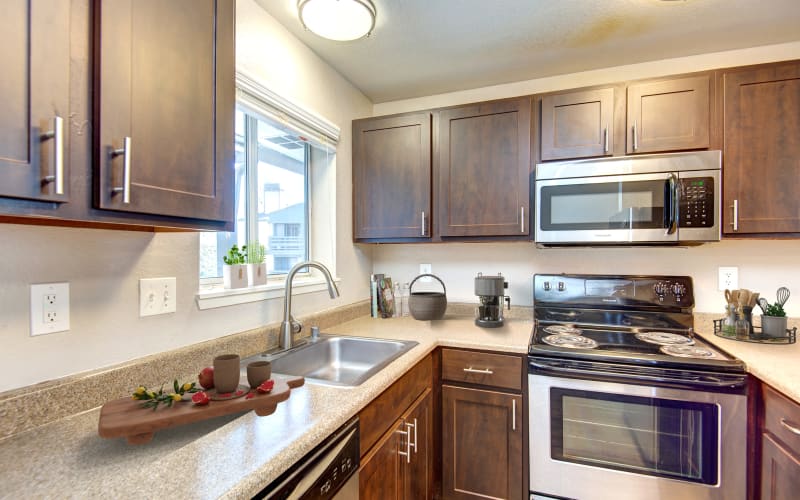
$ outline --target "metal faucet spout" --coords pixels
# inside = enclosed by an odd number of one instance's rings
[[[279,339],[279,345],[281,349],[290,349],[292,346],[292,335],[301,331],[301,324],[293,319],[291,312],[292,284],[294,276],[301,270],[305,268],[315,268],[321,271],[327,282],[328,290],[331,299],[339,298],[339,291],[328,269],[321,263],[314,261],[304,261],[294,265],[287,275],[285,284],[284,297],[284,315],[280,330]]]

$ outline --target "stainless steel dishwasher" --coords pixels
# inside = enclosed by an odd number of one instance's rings
[[[360,463],[359,422],[357,416],[335,432],[254,497],[259,499],[292,500],[357,500],[359,496],[359,488],[358,471]]]

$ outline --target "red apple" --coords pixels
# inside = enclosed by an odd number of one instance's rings
[[[210,398],[208,394],[204,392],[197,392],[192,395],[192,400],[195,405],[201,406],[206,405],[210,402]]]
[[[214,371],[213,367],[207,367],[202,369],[198,376],[199,384],[201,386],[205,389],[210,389],[214,388]]]

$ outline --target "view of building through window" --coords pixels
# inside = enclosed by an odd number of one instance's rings
[[[308,259],[308,226],[307,222],[308,168],[311,146],[294,132],[278,123],[255,116],[242,109],[237,109],[235,129],[235,174],[236,224],[234,232],[218,232],[200,233],[200,279],[220,278],[222,274],[223,257],[234,243],[240,247],[256,241],[265,246],[268,274],[286,274],[295,263]]]

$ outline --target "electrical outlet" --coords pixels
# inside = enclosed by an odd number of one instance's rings
[[[140,292],[139,313],[140,317],[150,316],[176,312],[176,277],[169,277],[167,278],[159,278],[139,279],[139,286]]]
[[[738,267],[718,267],[718,291],[724,291],[725,289],[734,290],[739,289],[738,278]]]
[[[69,299],[69,283],[53,283],[51,284],[32,284],[30,288],[30,335],[33,336],[70,330]]]
[[[431,274],[432,272],[432,265],[428,263],[429,264],[420,264],[419,267],[419,273],[422,274]],[[420,282],[429,283],[433,281],[434,280],[430,277],[424,277],[419,279]]]

